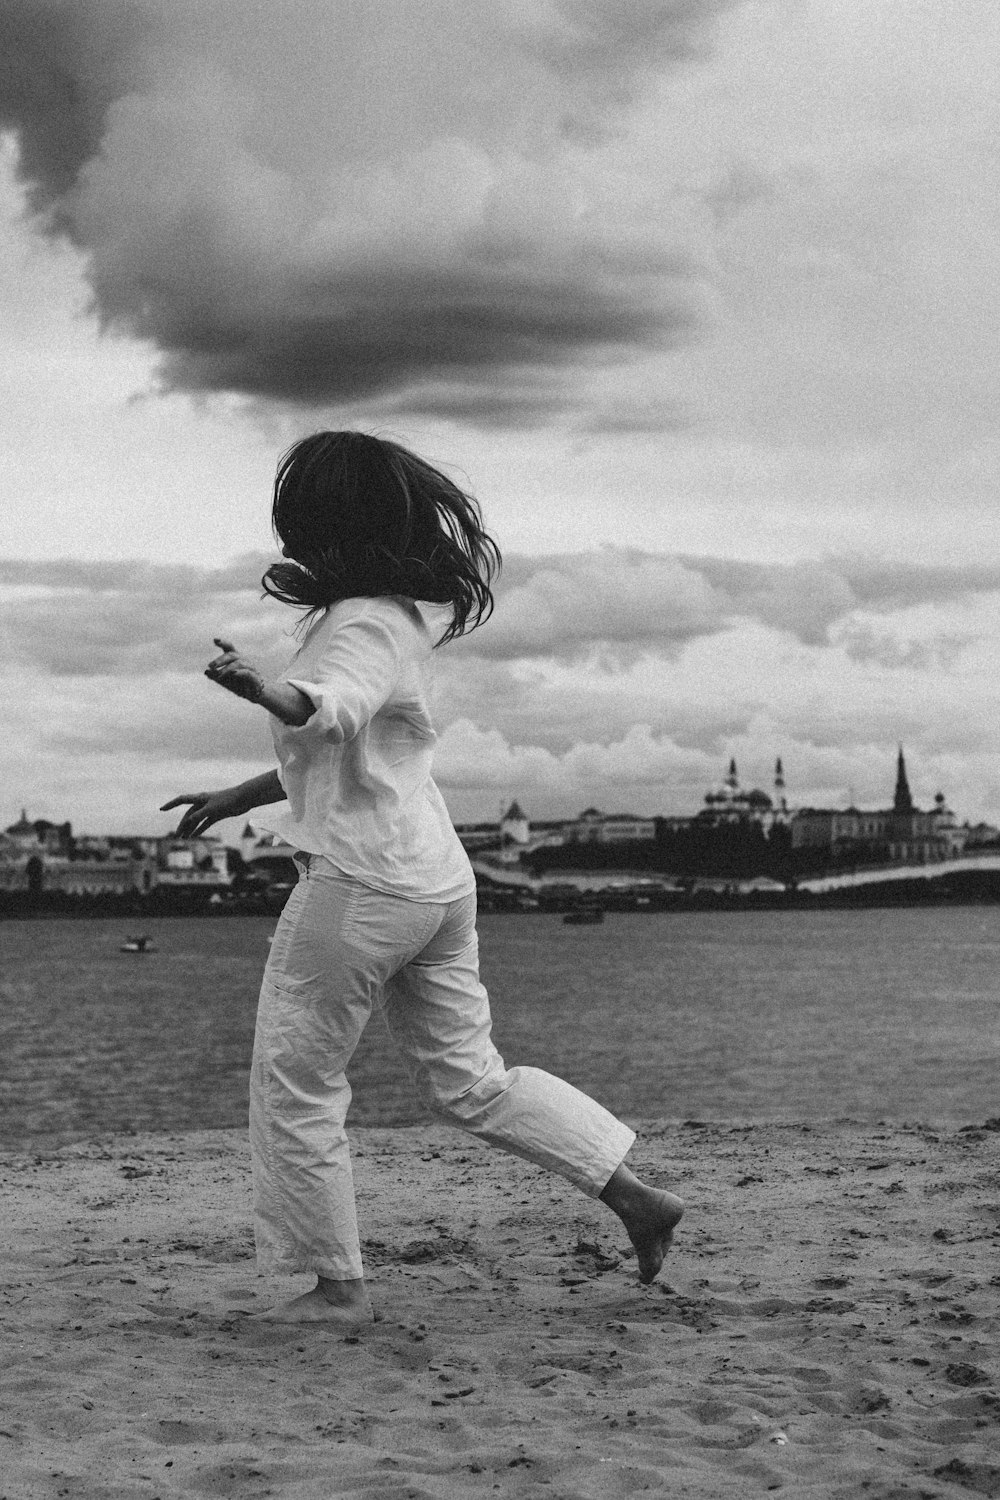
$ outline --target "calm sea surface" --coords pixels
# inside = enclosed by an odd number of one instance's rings
[[[560,1073],[624,1116],[713,1119],[850,1118],[966,1123],[1000,1115],[1000,907],[818,913],[611,914],[601,927],[569,927],[551,915],[486,916],[480,922],[483,977],[491,992],[495,1037],[508,1063],[527,1062]],[[143,958],[118,952],[127,927],[119,920],[0,922],[0,1145],[39,1148],[110,1130],[243,1126],[256,994],[274,918],[162,919],[148,925],[159,951]],[[351,1067],[356,1123],[405,1124],[427,1119],[379,1018],[368,1029]]]

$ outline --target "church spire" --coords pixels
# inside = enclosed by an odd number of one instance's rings
[[[913,813],[914,807],[908,783],[902,744],[898,749],[897,772],[893,806],[896,813]]]

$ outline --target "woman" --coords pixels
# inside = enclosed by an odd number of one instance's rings
[[[224,640],[205,675],[269,713],[279,769],[224,791],[176,796],[162,810],[188,803],[177,835],[197,836],[219,820],[282,802],[285,808],[253,819],[292,845],[301,876],[280,917],[263,979],[252,1064],[250,1125],[256,1239],[260,1268],[317,1275],[316,1287],[270,1315],[283,1321],[323,1320],[345,1328],[372,1318],[360,1252],[345,1121],[351,1092],[344,1073],[373,1007],[379,1005],[425,1099],[438,1114],[489,1142],[562,1174],[619,1215],[637,1252],[641,1281],[654,1280],[684,1207],[679,1198],[644,1184],[623,1164],[635,1133],[563,1080],[528,1066],[507,1069],[491,1041],[489,1001],[478,975],[474,874],[430,772],[435,735],[427,711],[425,677],[431,650],[487,619],[500,558],[473,500],[431,465],[398,444],[356,432],[320,432],[297,443],[279,462],[271,519],[285,559],[264,574],[265,591],[309,612],[310,625],[287,673],[271,682]]]

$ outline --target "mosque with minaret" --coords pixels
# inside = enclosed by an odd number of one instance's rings
[[[852,805],[844,809],[805,807],[789,810],[782,760],[776,759],[772,796],[759,788],[745,790],[740,786],[735,759],[730,760],[728,772],[721,786],[705,795],[705,804],[693,821],[696,826],[756,822],[769,834],[776,827],[788,827],[792,849],[812,851],[837,863],[852,859],[905,865],[934,863],[956,857],[963,849],[970,830],[959,827],[942,791],[937,793],[932,809],[922,811],[914,803],[910,789],[903,747],[898,748],[893,806],[867,811]]]
[[[757,825],[769,840],[776,832],[787,839],[792,849],[808,859],[833,866],[875,864],[909,865],[934,863],[958,857],[977,831],[958,824],[941,791],[928,811],[916,807],[911,794],[903,746],[898,747],[893,805],[876,809],[789,806],[782,758],[775,761],[771,791],[742,786],[734,757],[720,783],[706,793],[702,808],[693,816],[643,818],[628,814],[608,815],[589,807],[574,820],[540,823],[532,822],[516,800],[497,824],[459,825],[459,833],[470,852],[498,848],[497,858],[511,862],[542,846],[593,843],[633,844],[657,838],[659,829],[674,831]]]
[[[740,785],[735,758],[731,758],[727,773],[721,785],[706,794],[703,807],[693,820],[696,825],[711,826],[752,822],[760,824],[767,833],[776,825],[788,825],[792,816],[788,807],[783,767],[780,756],[776,761],[773,782],[773,796],[758,787],[744,790]]]

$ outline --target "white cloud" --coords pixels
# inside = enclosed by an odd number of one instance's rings
[[[489,801],[489,792],[512,793],[535,803],[536,808],[555,805],[567,810],[595,797],[611,810],[624,811],[617,804],[640,791],[645,803],[652,788],[656,796],[693,777],[701,784],[713,774],[712,760],[706,753],[679,747],[665,735],[655,735],[647,724],[630,725],[621,738],[610,742],[583,741],[560,753],[539,746],[512,744],[499,728],[485,729],[467,720],[455,720],[441,735],[435,758],[435,774],[445,792],[470,792]]]

